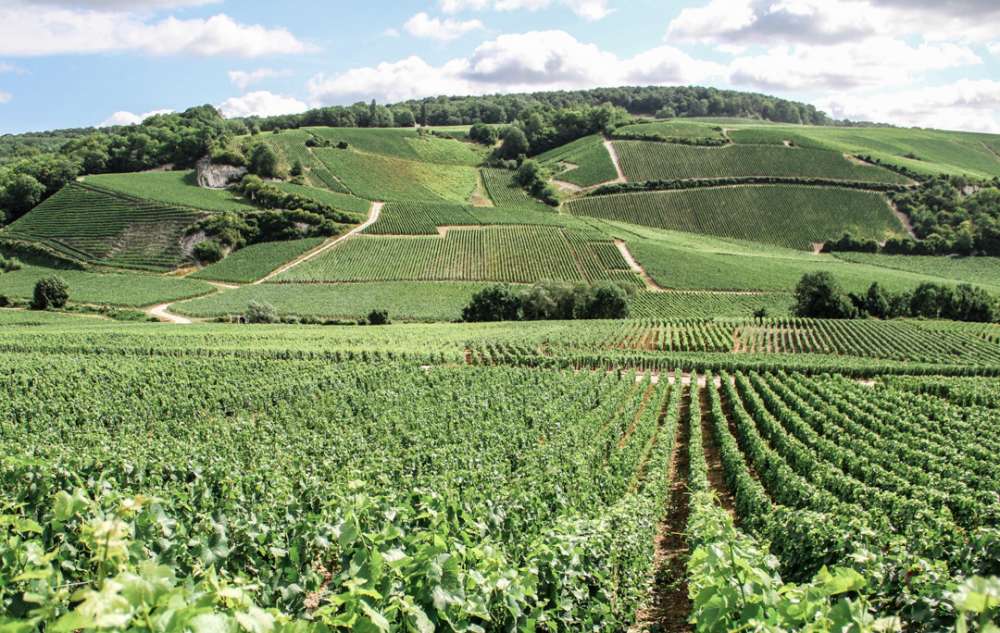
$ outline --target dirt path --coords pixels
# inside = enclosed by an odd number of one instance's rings
[[[736,517],[735,500],[726,482],[724,469],[722,464],[720,452],[712,430],[710,419],[711,413],[708,404],[707,389],[699,389],[699,405],[702,411],[702,433],[705,455],[709,470],[709,480],[712,488],[716,493],[723,508],[732,515]]]
[[[583,187],[569,182],[555,179],[551,181],[553,185],[562,191],[573,194],[581,193],[585,191]]]
[[[902,212],[895,203],[890,202],[890,206],[894,215],[898,218],[904,228],[911,239],[917,239],[909,216]]]
[[[663,288],[658,285],[646,271],[637,261],[631,253],[626,243],[622,240],[614,240],[615,245],[629,266],[631,270],[640,276],[648,292],[666,292]]]
[[[161,322],[179,324],[191,324],[192,320],[186,317],[174,314],[168,311],[172,303],[162,303],[145,310],[146,314],[157,319]]]
[[[678,422],[677,437],[668,471],[665,475],[671,483],[666,516],[657,533],[654,556],[654,575],[649,603],[637,613],[637,623],[629,630],[633,632],[650,631],[673,633],[693,630],[687,621],[691,608],[686,579],[686,563],[688,555],[687,539],[684,533],[688,523],[690,493],[688,484],[689,466],[689,443],[690,433],[687,422],[690,400],[689,394],[682,402]]]
[[[617,179],[610,182],[615,183],[626,183],[627,181],[626,177],[620,163],[620,158],[611,140],[605,138],[604,145],[610,156],[615,167],[617,175]]]
[[[984,142],[981,144],[1000,161],[1000,152],[999,152]]]
[[[350,231],[340,236],[328,240],[316,248],[283,265],[259,280],[255,281],[252,285],[259,285],[322,254],[343,242],[359,234],[378,220],[384,206],[384,202],[373,202],[367,220]]]

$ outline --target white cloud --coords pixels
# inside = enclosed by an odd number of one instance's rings
[[[225,117],[267,116],[302,113],[308,109],[306,104],[292,97],[274,94],[268,91],[255,91],[242,96],[228,99],[217,107]]]
[[[817,105],[829,112],[833,117],[893,123],[898,125],[993,132],[1000,132],[1000,81],[986,80],[960,80],[951,84],[905,91],[879,92],[854,95],[839,95],[820,100]]]
[[[156,55],[187,54],[203,56],[219,56],[256,57],[266,55],[304,53],[310,48],[284,28],[269,28],[259,25],[244,25],[223,14],[203,19],[180,19],[170,17],[154,22],[126,13],[55,8],[31,8],[19,5],[0,7],[0,55],[18,56],[93,53],[113,51],[138,51]]]
[[[146,10],[154,10],[180,8],[221,3],[224,0],[31,0],[34,5],[47,5],[81,9],[114,10],[124,9],[133,11]]]
[[[308,86],[313,101],[319,104],[349,103],[374,97],[382,101],[395,101],[447,94],[478,94],[583,88],[635,84],[667,84],[705,82],[724,75],[725,67],[713,63],[699,61],[672,47],[659,47],[624,60],[592,44],[581,43],[563,30],[503,35],[481,45],[467,58],[457,58],[436,67],[416,56],[371,67],[356,68],[333,76],[318,75],[309,81]]]
[[[237,70],[228,72],[228,76],[231,82],[242,91],[245,91],[249,86],[271,78],[284,77],[288,76],[292,73],[287,70],[277,70],[269,68],[261,68],[251,71],[241,71]]]
[[[394,28],[388,28],[383,31],[383,35],[386,37],[397,38],[401,35],[398,29]]]
[[[415,37],[433,39],[440,41],[450,41],[476,30],[484,29],[483,23],[479,20],[460,21],[451,19],[432,18],[425,12],[419,12],[412,17],[403,25],[406,32]]]
[[[608,0],[440,0],[441,9],[446,13],[457,13],[463,11],[479,11],[491,8],[497,11],[507,11],[524,10],[535,11],[548,8],[554,4],[564,6],[580,17],[590,21],[596,21],[608,16],[614,11],[608,6]]]
[[[0,91],[0,104],[8,103],[13,99],[13,95],[7,92]]]
[[[988,50],[991,54],[996,56],[1000,56],[1000,41],[995,42],[987,45]]]
[[[138,125],[150,117],[162,114],[170,114],[174,110],[166,109],[159,109],[141,114],[136,114],[126,111],[120,111],[116,112],[96,126],[99,127],[122,126],[131,125]]]
[[[738,57],[730,63],[730,82],[735,85],[748,86],[766,90],[849,90],[871,86],[888,85],[907,85],[921,72],[941,70],[982,63],[981,59],[969,48],[951,43],[910,45],[902,41],[889,38],[872,38],[859,43],[848,43],[826,46],[778,46],[758,55]]]

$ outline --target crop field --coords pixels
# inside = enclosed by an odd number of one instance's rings
[[[309,186],[347,194],[351,192],[331,173],[327,167],[305,143],[313,135],[303,130],[286,130],[278,134],[271,134],[266,137],[265,142],[272,147],[281,158],[283,163],[290,169],[296,162],[300,162],[304,169],[304,178]]]
[[[524,207],[505,208],[495,207],[475,207],[444,202],[391,202],[384,207],[377,222],[365,229],[365,234],[378,235],[438,235],[438,227],[445,227],[507,224],[515,225],[565,226],[573,223],[572,219],[547,211],[538,212]]]
[[[321,188],[295,184],[290,182],[277,182],[273,185],[288,193],[296,194],[330,206],[342,211],[355,214],[360,219],[366,216],[371,206],[369,201],[346,194]]]
[[[789,186],[735,186],[688,190],[645,192],[588,197],[570,201],[564,206],[568,213],[647,226],[753,241],[806,250],[814,243],[838,238],[848,231],[859,238],[883,240],[890,236],[902,236],[904,231],[883,197],[873,192],[821,187]]]
[[[610,155],[604,145],[603,138],[599,136],[590,136],[572,142],[539,155],[537,159],[552,168],[557,179],[583,187],[588,187],[617,179],[617,172]]]
[[[787,293],[766,293],[749,295],[728,293],[698,292],[641,292],[636,294],[631,305],[630,318],[700,318],[723,317],[749,317],[757,310],[765,308],[770,316],[787,315],[793,303],[791,295]]]
[[[835,254],[837,258],[846,261],[897,270],[923,274],[955,281],[979,285],[1000,291],[1000,258],[990,257],[944,257],[922,256],[884,255],[845,252]]]
[[[250,211],[258,209],[247,200],[227,190],[208,189],[197,186],[193,171],[168,171],[163,172],[94,175],[85,177],[85,183],[137,198],[206,211]]]
[[[552,227],[499,226],[494,227],[450,229],[444,237],[406,237],[366,236],[355,238],[275,278],[274,282],[439,281],[500,281],[518,283],[530,283],[546,279],[573,281],[596,281],[610,279],[637,280],[629,271],[624,259],[619,258],[618,268],[609,268],[588,235]]]
[[[364,319],[373,310],[387,310],[392,321],[455,321],[461,318],[462,310],[469,302],[473,294],[485,286],[477,283],[447,282],[383,282],[356,284],[300,284],[290,283],[253,285],[174,305],[173,312],[197,318],[211,318],[244,314],[251,300],[266,302],[274,306],[282,316],[294,316],[321,319]]]
[[[444,200],[463,203],[468,201],[477,185],[477,172],[473,167],[461,165],[443,165],[346,150],[324,148],[312,150],[327,168],[350,192],[359,197],[371,200],[392,201],[425,200]]]
[[[139,307],[194,297],[212,292],[213,287],[201,281],[136,273],[103,273],[74,270],[56,270],[37,266],[25,265],[19,270],[0,275],[0,295],[25,301],[31,300],[35,284],[41,278],[56,275],[66,281],[69,287],[69,302],[74,303],[131,307]]]
[[[431,135],[420,135],[416,129],[387,128],[305,128],[306,132],[330,141],[334,144],[345,141],[352,148],[365,153],[371,153],[417,161],[448,165],[478,166],[487,157],[488,151],[484,146],[452,139],[446,139]]]
[[[918,129],[874,128],[857,129],[852,128],[795,126],[760,126],[743,124],[733,124],[736,129],[729,134],[738,143],[782,145],[787,139],[800,147],[824,149],[855,155],[868,155],[888,163],[902,166],[922,174],[966,175],[981,178],[1000,176],[1000,157],[988,149],[998,142],[996,135]]]
[[[248,246],[232,253],[222,260],[203,269],[189,276],[190,278],[235,283],[248,283],[264,277],[284,264],[320,245],[324,242],[324,238],[308,238],[306,239],[261,243]]]
[[[763,145],[732,145],[724,147],[702,147],[656,142],[632,141],[615,141],[614,145],[620,157],[627,180],[637,182],[656,180],[765,177],[805,178],[901,184],[908,181],[903,177],[884,168],[853,163],[839,153],[822,150],[779,147]]]
[[[699,139],[706,139],[721,140],[725,138],[721,125],[694,121],[687,119],[674,119],[670,120],[622,126],[616,129],[611,136],[648,136],[654,139],[659,138],[692,140]]]
[[[513,182],[513,171],[498,169],[487,168],[480,171],[487,193],[497,207],[508,209],[513,208],[526,209],[544,212],[551,212],[552,208],[530,197],[525,190]]]
[[[45,201],[31,212],[1,231],[0,235],[43,244],[73,259],[119,267],[159,270],[175,269],[189,258],[182,248],[184,231],[204,215],[192,210],[125,196],[85,184],[71,183]]]

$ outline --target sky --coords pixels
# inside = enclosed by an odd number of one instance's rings
[[[150,114],[210,103],[229,116],[283,114],[374,99],[385,102],[430,96],[586,88],[623,85],[700,85],[760,92],[811,103],[835,117],[916,126],[1000,133],[1000,0],[977,0],[379,0],[0,0],[0,134],[84,126],[137,123]]]

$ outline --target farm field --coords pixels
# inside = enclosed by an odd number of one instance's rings
[[[567,213],[654,227],[753,241],[806,250],[814,243],[838,238],[848,231],[860,238],[880,240],[903,235],[903,228],[882,196],[872,192],[824,187],[783,186],[740,186],[686,190],[645,192],[585,197],[564,204]]]
[[[922,256],[880,255],[873,254],[844,252],[834,254],[837,258],[845,261],[928,275],[950,280],[980,285],[1000,292],[1000,258],[988,257],[944,257]]]
[[[345,141],[354,149],[366,153],[372,153],[418,161],[447,165],[477,166],[487,157],[488,151],[484,146],[430,135],[422,135],[414,129],[387,128],[383,129],[335,128],[318,127],[303,129],[306,133],[315,135],[334,144]]]
[[[582,226],[574,218],[554,213],[543,206],[540,211],[520,206],[508,208],[502,207],[475,207],[444,202],[389,202],[383,209],[377,222],[364,230],[367,235],[438,235],[438,227],[495,225]]]
[[[324,165],[350,193],[365,199],[387,201],[426,200],[444,200],[461,203],[468,201],[477,185],[477,172],[473,167],[462,165],[443,165],[376,154],[361,153],[351,150],[320,148],[312,151]]]
[[[117,267],[172,270],[189,259],[182,246],[185,229],[205,215],[196,211],[138,199],[82,184],[72,183],[49,198],[30,213],[0,231],[0,236],[41,243],[71,259]]]
[[[237,212],[258,210],[249,201],[227,190],[206,189],[197,186],[193,171],[167,171],[161,172],[95,175],[85,177],[84,183],[103,188],[137,198],[206,211],[232,211]]]
[[[214,287],[201,281],[139,273],[104,273],[75,270],[60,270],[24,264],[21,270],[0,274],[0,295],[27,302],[33,296],[34,286],[39,279],[53,275],[61,277],[69,286],[69,303],[139,307],[194,297],[212,292]]]
[[[720,124],[696,121],[689,119],[673,119],[660,121],[622,126],[615,130],[611,137],[623,137],[646,136],[655,139],[659,138],[693,140],[700,139],[722,140],[726,138]]]
[[[444,283],[428,282],[382,282],[378,283],[333,284],[301,284],[289,283],[248,286],[174,305],[172,309],[176,313],[198,318],[212,318],[243,314],[251,300],[265,302],[275,306],[280,315],[306,317],[320,319],[365,319],[372,310],[385,309],[393,321],[455,321],[460,319],[462,311],[476,291],[482,288],[484,284],[453,282]]]
[[[206,267],[188,277],[190,278],[235,283],[249,283],[265,276],[287,262],[307,252],[323,243],[325,238],[308,238],[297,240],[261,243],[248,246],[232,253],[221,261]]]
[[[770,177],[795,178],[815,178],[861,182],[905,184],[907,179],[889,170],[878,167],[853,163],[839,153],[816,149],[789,148],[782,146],[754,145],[731,145],[723,147],[701,147],[659,142],[631,141],[615,141],[614,145],[620,157],[623,170],[629,181],[639,182],[653,180]]]
[[[521,208],[543,212],[551,212],[552,208],[530,197],[525,190],[513,182],[513,171],[487,168],[480,171],[486,191],[496,207],[508,209],[513,208]]]
[[[306,146],[306,141],[312,137],[312,133],[302,130],[285,130],[278,134],[270,134],[265,141],[281,157],[283,164],[291,167],[297,162],[302,164],[304,172],[303,176],[308,186],[325,189],[334,192],[349,194],[348,190],[329,170],[317,157],[311,148]]]
[[[581,187],[590,187],[601,183],[615,180],[618,175],[610,155],[605,147],[603,137],[594,135],[580,139],[537,156],[539,161],[550,167],[558,180],[571,183]]]
[[[370,201],[346,194],[340,193],[323,188],[300,185],[289,182],[278,182],[273,184],[280,189],[286,192],[300,195],[341,210],[356,214],[360,219],[366,215],[371,205]]]
[[[749,295],[706,292],[638,292],[632,301],[630,318],[696,318],[749,317],[758,309],[765,308],[770,316],[787,315],[793,304],[792,296],[788,293],[778,293],[774,292]]]

